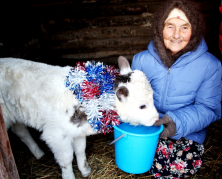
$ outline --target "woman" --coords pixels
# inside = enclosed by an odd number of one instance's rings
[[[221,82],[221,65],[220,61],[207,51],[208,48],[203,38],[202,30],[203,28],[203,22],[200,13],[193,2],[186,0],[169,0],[155,13],[153,25],[153,39],[148,46],[147,50],[139,53],[134,56],[131,67],[133,70],[137,69],[143,71],[146,75],[150,82],[154,91],[154,102],[161,118],[153,125],[158,126],[164,124],[164,129],[160,136],[157,150],[151,170],[151,174],[158,178],[182,178],[194,174],[201,166],[202,162],[201,158],[204,151],[203,143],[206,136],[206,128],[221,117],[221,104],[220,106],[221,94],[220,88]]]

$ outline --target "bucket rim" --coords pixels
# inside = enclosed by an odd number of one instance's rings
[[[160,129],[154,133],[148,134],[137,134],[125,131],[121,129],[117,126],[114,126],[114,130],[115,129],[125,134],[136,136],[144,137],[151,136],[159,135],[163,130],[164,127],[163,126],[164,125],[159,126],[160,128]],[[149,127],[151,127],[150,125]],[[157,127],[156,125],[155,127]]]

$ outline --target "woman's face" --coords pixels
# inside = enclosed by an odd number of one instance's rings
[[[190,40],[191,34],[191,26],[186,21],[176,18],[172,18],[165,22],[165,27],[164,25],[163,33],[164,43],[167,49],[171,50],[172,54],[173,55],[180,51],[181,50],[187,45]]]

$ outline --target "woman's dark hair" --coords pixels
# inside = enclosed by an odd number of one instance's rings
[[[163,3],[155,13],[153,19],[152,25],[153,39],[154,46],[157,50],[160,57],[165,66],[169,68],[180,56],[189,51],[195,50],[201,41],[203,34],[204,24],[201,12],[200,13],[199,7],[195,2],[188,0],[168,0],[164,3]],[[183,11],[191,24],[192,28],[192,32],[190,40],[184,49],[183,49],[174,55],[172,55],[172,52],[165,47],[163,37],[163,33],[164,23],[169,14],[174,8],[177,8]]]

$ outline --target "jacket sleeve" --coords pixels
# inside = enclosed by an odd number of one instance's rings
[[[190,134],[196,132],[198,132],[210,125],[212,123],[221,118],[221,102],[220,104],[221,98],[221,64],[218,60],[216,64],[216,65],[211,66],[210,64],[209,66],[208,73],[205,78],[197,93],[194,104],[185,107],[174,111],[169,111],[165,114],[168,115],[172,118],[175,123],[177,127],[177,131],[174,137],[172,137],[172,138],[177,140]]]
[[[131,69],[133,70],[137,70],[135,69],[140,70],[142,71],[142,67],[140,61],[140,57],[139,59],[140,54],[136,54],[136,56],[135,54],[132,60]]]

